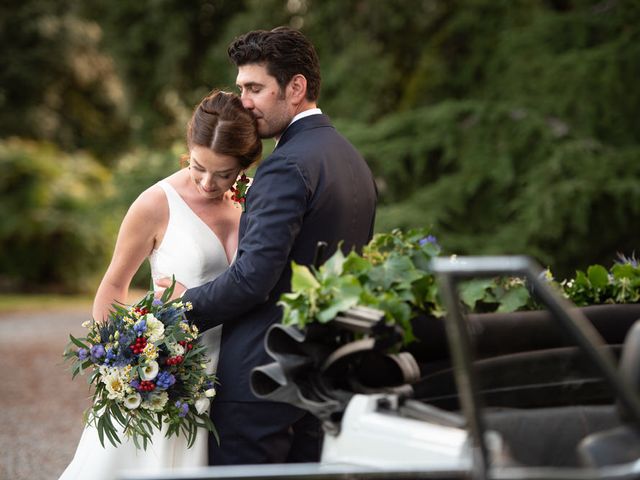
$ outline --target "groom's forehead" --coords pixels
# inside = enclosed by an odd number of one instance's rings
[[[265,84],[269,82],[276,82],[276,78],[269,74],[265,64],[247,64],[238,67],[238,71],[236,79],[237,85],[261,84]]]

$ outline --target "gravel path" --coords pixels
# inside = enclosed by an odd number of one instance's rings
[[[62,353],[68,341],[68,334],[82,335],[84,330],[80,324],[90,317],[90,309],[79,307],[74,310],[5,314],[0,314],[0,480],[40,480],[57,479],[72,458],[82,430],[82,413],[90,404],[88,386],[84,377],[77,377],[72,382],[68,363],[63,362]]]

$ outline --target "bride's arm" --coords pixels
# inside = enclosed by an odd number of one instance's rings
[[[164,194],[159,187],[152,187],[140,195],[130,207],[121,224],[113,254],[110,264],[97,290],[93,305],[92,314],[95,321],[101,321],[107,318],[113,303],[126,301],[131,280],[144,260],[153,250],[160,228],[165,225],[168,218],[168,208],[164,199]]]

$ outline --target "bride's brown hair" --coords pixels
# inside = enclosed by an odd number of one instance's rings
[[[258,135],[256,121],[249,111],[244,108],[240,99],[237,95],[229,92],[214,90],[201,101],[196,108],[188,124],[186,137],[187,145],[190,151],[194,146],[201,146],[209,148],[215,153],[234,157],[238,159],[242,169],[245,169],[260,158],[262,151],[262,142]]]

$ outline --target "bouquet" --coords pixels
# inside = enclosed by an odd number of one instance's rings
[[[165,436],[185,434],[190,448],[195,441],[199,427],[207,428],[218,439],[216,430],[208,415],[208,408],[215,393],[216,376],[205,371],[208,360],[204,346],[199,344],[197,327],[188,323],[184,312],[192,307],[179,301],[168,302],[174,286],[165,291],[161,299],[155,299],[152,291],[133,306],[115,305],[106,322],[87,321],[82,325],[89,329],[85,338],[70,337],[70,342],[64,353],[65,359],[72,361],[72,378],[80,373],[89,372],[88,383],[94,385],[93,404],[85,413],[85,422],[96,427],[103,447],[105,435],[114,446],[120,443],[119,432],[132,438],[137,448],[146,448],[154,430],[167,426]]]

